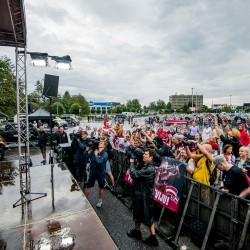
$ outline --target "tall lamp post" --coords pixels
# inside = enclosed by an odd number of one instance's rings
[[[31,195],[30,181],[26,178],[23,179],[22,175],[25,170],[26,176],[29,176],[30,166],[29,141],[28,110],[28,105],[27,82],[27,55],[30,54],[33,66],[49,66],[48,61],[48,57],[51,57],[51,59],[56,61],[56,68],[68,69],[72,69],[71,62],[71,58],[68,56],[60,57],[50,56],[46,53],[28,52],[26,46],[25,46],[24,50],[19,51],[16,47],[16,82],[17,110],[18,132],[18,142],[19,164],[20,186],[21,199],[20,199],[12,206],[15,207],[23,204],[27,201],[35,200],[25,195]],[[24,152],[23,152],[21,144],[23,142],[25,143]],[[47,194],[42,194],[42,196],[34,199],[40,198]],[[21,128],[26,128],[26,130],[21,130]],[[36,194],[41,194],[39,193],[33,193]]]
[[[191,88],[192,90],[192,114],[193,112],[193,89],[195,88]]]
[[[196,108],[195,109],[197,113],[197,91],[196,93]]]
[[[231,104],[231,93],[230,96],[230,113],[232,109]]]

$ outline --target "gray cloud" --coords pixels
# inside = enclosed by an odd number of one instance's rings
[[[25,1],[28,32],[28,51],[36,51],[47,52],[51,55],[63,56],[69,54],[73,61],[73,71],[60,71],[53,68],[53,61],[48,69],[35,68],[29,67],[28,76],[31,91],[35,81],[43,78],[45,73],[59,75],[60,79],[59,92],[70,90],[72,94],[82,93],[88,100],[97,101],[107,101],[111,100],[125,102],[129,99],[136,98],[140,99],[143,105],[161,99],[168,101],[168,96],[177,93],[191,94],[191,88],[195,88],[193,93],[204,94],[205,104],[220,102],[229,102],[229,96],[232,95],[232,104],[241,104],[250,100],[249,84],[250,36],[248,19],[250,8],[250,3],[246,1],[196,1],[192,0],[182,1],[144,0],[134,1],[130,0],[84,1],[79,0],[67,1],[43,0],[45,1]],[[12,57],[9,49],[4,48],[0,53]]]

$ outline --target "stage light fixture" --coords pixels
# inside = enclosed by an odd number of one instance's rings
[[[55,56],[51,56],[51,59],[55,61],[56,62],[55,67],[55,68],[60,69],[71,70],[73,69],[71,64],[72,60],[71,60],[70,56],[67,55],[62,57]]]
[[[33,52],[29,52],[30,56],[32,60],[31,64],[35,66],[42,67],[47,67],[49,66],[48,59],[48,54],[46,53]]]

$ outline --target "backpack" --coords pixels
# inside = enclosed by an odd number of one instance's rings
[[[212,172],[211,172],[208,161],[206,158],[206,166],[208,170],[210,176],[209,181],[211,186],[214,186],[217,176],[217,168],[215,167]]]

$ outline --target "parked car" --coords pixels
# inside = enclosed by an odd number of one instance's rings
[[[64,127],[65,130],[68,126],[68,122],[64,120],[59,117],[57,117],[54,119],[53,120],[54,125],[57,125],[59,127]]]
[[[77,122],[78,124],[79,120],[72,116],[68,115],[63,115],[59,117],[64,120],[68,123],[69,126],[75,126]]]
[[[0,136],[7,142],[17,142],[18,140],[18,124],[13,122],[9,122],[7,123],[2,123],[0,126]],[[32,140],[37,139],[37,129],[35,128],[34,127],[32,123],[29,123],[29,140]]]

